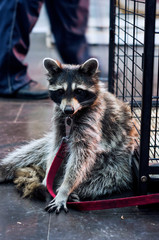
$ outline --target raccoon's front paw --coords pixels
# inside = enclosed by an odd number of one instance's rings
[[[56,196],[49,204],[45,209],[45,210],[49,212],[49,213],[55,211],[56,214],[59,214],[62,209],[67,213],[68,211],[66,204],[66,200],[60,199]]]

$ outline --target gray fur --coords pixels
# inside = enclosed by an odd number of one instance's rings
[[[58,84],[58,77],[68,82],[69,72],[73,83],[78,78],[78,84],[83,84],[95,92],[96,98],[91,105],[85,105],[72,116],[73,120],[73,125],[69,140],[69,154],[64,165],[64,174],[59,176],[59,182],[60,184],[56,198],[48,205],[47,210],[59,212],[61,208],[67,209],[66,203],[69,196],[73,193],[76,199],[96,199],[103,195],[111,194],[117,192],[130,188],[132,183],[131,162],[131,157],[135,147],[134,134],[132,134],[133,124],[132,118],[129,107],[124,103],[120,101],[101,87],[98,81],[97,74],[97,68],[98,64],[96,64],[93,58],[92,63],[95,68],[94,72],[91,68],[91,60],[86,62],[87,65],[89,61],[89,72],[80,72],[84,65],[74,67],[65,65],[64,68],[60,66],[61,72],[56,73],[56,84]],[[14,173],[16,169],[34,164],[42,166],[46,171],[46,176],[43,182],[45,186],[47,174],[53,159],[60,145],[61,140],[64,135],[65,130],[64,125],[65,115],[58,104],[55,103],[51,131],[44,137],[18,149],[10,154],[0,162],[0,182],[14,178]],[[44,65],[49,67],[49,78],[50,84],[53,84],[55,76],[52,76],[50,68],[52,63],[45,59]]]

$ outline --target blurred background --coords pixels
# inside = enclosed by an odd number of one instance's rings
[[[107,81],[108,73],[108,55],[109,33],[109,0],[90,0],[89,11],[89,16],[88,27],[86,35],[87,39],[90,49],[90,53],[92,57],[98,58],[100,64],[101,78],[102,81]],[[43,5],[37,24],[35,26],[31,35],[31,39],[30,44],[31,44],[29,53],[25,61],[29,63],[29,73],[32,78],[40,82],[44,85],[44,80],[40,78],[44,76],[45,71],[42,66],[42,60],[46,57],[50,57],[61,61],[60,56],[56,49],[55,41],[54,40],[54,36],[51,34],[50,27],[45,7],[45,5]],[[35,68],[35,61],[37,65]],[[47,86],[47,81],[46,84]]]

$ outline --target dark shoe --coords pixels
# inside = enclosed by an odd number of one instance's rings
[[[28,99],[32,100],[45,99],[49,97],[49,94],[47,89],[42,86],[42,85],[35,81],[34,80],[30,80],[30,82],[26,85],[15,92],[11,94],[7,94],[7,95],[0,94],[0,97],[12,98],[21,99]]]

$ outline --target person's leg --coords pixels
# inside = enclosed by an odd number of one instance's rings
[[[38,18],[40,10],[43,0],[10,0],[12,1],[4,0],[0,0],[0,34],[1,38],[0,43],[0,95],[5,94],[11,94],[27,84],[31,80],[27,73],[27,66],[24,62],[24,59],[28,51],[29,47],[29,35]]]
[[[65,63],[74,64],[78,64],[82,63],[89,58],[89,53],[88,46],[85,35],[88,20],[88,16],[89,0],[71,0],[73,1],[67,0],[45,0],[47,10],[50,21],[52,31],[55,37],[57,47],[60,54],[62,58]]]

